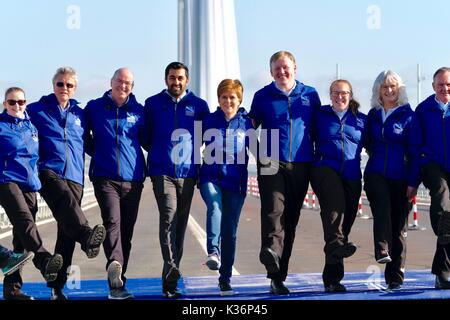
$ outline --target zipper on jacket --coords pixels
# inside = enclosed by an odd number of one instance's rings
[[[291,105],[291,99],[292,98],[288,97],[288,108],[290,123],[290,133],[289,150],[289,162],[292,162],[292,146],[293,132],[292,134],[293,128],[292,110]]]
[[[178,105],[177,101],[174,105],[174,129],[175,131],[178,127],[177,110],[177,103]],[[177,178],[176,162],[177,160],[173,159],[175,160],[173,164],[174,166],[174,178]]]
[[[385,154],[384,168],[383,170],[385,176],[387,174],[387,170],[388,154],[388,145],[385,140],[384,132],[386,120],[382,127],[382,137],[385,144]]]
[[[69,115],[69,110],[65,111],[67,112],[65,121],[64,130],[65,151],[66,161],[64,172],[64,177],[66,177],[67,173],[68,164],[69,160],[68,141],[67,124],[67,118]]]
[[[119,134],[119,107],[117,107],[116,110],[116,148],[117,166],[117,172],[119,178],[120,176],[120,159]]]
[[[3,174],[6,172],[8,161],[8,159],[5,159],[4,163]]]
[[[27,137],[24,131],[22,130],[20,131],[22,138],[25,143],[28,153],[31,154],[33,137],[33,132],[31,129],[31,136]],[[26,159],[24,162],[24,163],[27,168],[27,178],[28,184],[30,181],[34,181],[37,179],[32,176],[34,176],[33,172],[34,173],[33,169],[30,164],[30,159]],[[21,122],[20,124],[19,122],[19,126],[22,126]]]
[[[447,148],[446,144],[447,144],[445,125],[445,113],[444,111],[442,119],[443,133],[444,151],[444,168],[448,167],[447,166]]]
[[[345,120],[341,122],[341,131],[342,155],[342,161],[340,173],[342,174],[344,169],[345,157],[345,136],[344,132],[345,124]]]

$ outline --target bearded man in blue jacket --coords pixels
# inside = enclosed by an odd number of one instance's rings
[[[181,273],[179,267],[183,252],[184,238],[188,220],[190,208],[200,164],[201,129],[194,135],[195,122],[199,123],[209,112],[209,108],[206,102],[196,96],[190,91],[186,89],[189,82],[189,71],[186,65],[179,62],[172,62],[165,68],[165,81],[168,88],[145,100],[146,126],[149,130],[148,173],[151,178],[160,216],[159,238],[163,260],[162,283],[163,295],[169,298],[176,298],[182,295],[177,286]]]

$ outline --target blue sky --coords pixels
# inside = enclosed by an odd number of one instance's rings
[[[317,88],[324,104],[329,102],[326,90],[336,74],[336,63],[340,64],[341,76],[353,83],[355,96],[361,101],[363,111],[367,111],[373,79],[384,69],[391,69],[399,73],[406,82],[411,103],[415,107],[417,98],[416,79],[416,63],[420,63],[425,78],[422,84],[422,100],[431,93],[431,76],[438,67],[450,65],[450,41],[447,36],[450,6],[445,0],[433,0],[416,2],[400,0],[344,1],[319,0],[313,1],[289,0],[235,0],[241,71],[245,92],[244,106],[248,108],[254,92],[270,80],[268,62],[270,55],[279,50],[289,50],[296,56],[298,64],[298,79]],[[135,73],[135,93],[141,102],[164,88],[164,68],[168,63],[177,59],[177,0],[122,1],[116,0],[73,0],[69,1],[39,0],[1,1],[0,8],[4,18],[0,20],[0,38],[3,44],[0,62],[0,89],[2,93],[8,86],[19,85],[26,89],[28,101],[33,101],[52,91],[51,78],[58,66],[72,65],[79,73],[79,85],[76,98],[84,103],[103,94],[109,87],[109,79],[116,68],[123,66],[129,66]],[[66,10],[73,4],[80,9],[79,29],[69,29],[67,24],[72,14]],[[370,8],[375,8],[379,14],[375,14]],[[373,28],[378,22],[380,29]]]

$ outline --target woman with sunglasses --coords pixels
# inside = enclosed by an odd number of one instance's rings
[[[401,288],[404,278],[406,251],[406,237],[409,208],[408,202],[415,196],[420,183],[419,164],[419,151],[420,137],[416,137],[417,131],[413,129],[415,115],[408,102],[405,85],[399,75],[390,70],[380,72],[374,83],[371,104],[372,108],[368,115],[368,144],[367,149],[369,157],[364,173],[364,189],[368,198],[373,216],[373,228],[375,259],[379,264],[386,264],[385,273],[385,279],[389,289],[393,290]]]
[[[34,253],[33,263],[41,272],[46,281],[53,281],[56,277],[63,264],[63,260],[60,254],[51,255],[44,247],[35,222],[36,214],[38,209],[36,193],[41,187],[37,172],[38,150],[38,136],[37,131],[30,121],[26,109],[25,93],[21,88],[13,87],[6,90],[4,105],[5,110],[0,115],[0,202],[13,226],[13,240],[14,252],[19,253],[26,251]],[[3,294],[5,300],[31,300],[32,298],[21,291],[22,284],[21,272],[17,271],[4,277]]]
[[[351,84],[346,80],[335,80],[330,86],[331,105],[322,106],[316,112],[313,123],[313,133],[315,145],[315,160],[311,174],[311,185],[319,200],[321,209],[320,213],[324,232],[325,248],[325,264],[322,275],[324,286],[326,292],[346,292],[346,287],[340,283],[344,276],[344,266],[343,259],[352,256],[358,247],[347,240],[356,217],[362,186],[362,176],[360,166],[361,153],[365,139],[366,121],[366,115],[358,111],[360,105],[354,98]]]

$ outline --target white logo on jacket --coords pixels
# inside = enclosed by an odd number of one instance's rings
[[[394,124],[393,129],[394,133],[398,135],[402,134],[403,130],[403,127],[399,124]]]

